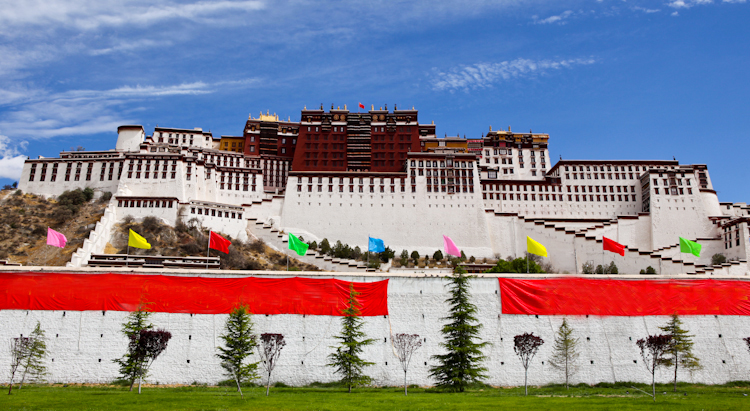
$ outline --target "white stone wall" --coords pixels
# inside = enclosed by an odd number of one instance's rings
[[[95,311],[81,312],[0,310],[0,339],[5,341],[21,334],[28,335],[39,320],[48,337],[50,382],[109,382],[117,377],[117,366],[111,361],[124,353],[126,342],[119,330],[127,312]],[[443,341],[439,331],[447,311],[447,282],[441,278],[391,277],[389,287],[389,316],[365,318],[365,333],[376,342],[364,350],[363,357],[376,364],[366,370],[378,385],[400,385],[404,377],[390,344],[392,333],[418,333],[423,339],[423,347],[415,353],[409,373],[409,383],[431,386],[434,382],[428,376],[428,368],[436,362],[429,357],[442,351],[438,344]],[[560,383],[563,377],[549,366],[555,332],[563,318],[559,316],[532,316],[502,315],[497,278],[471,279],[473,301],[478,307],[478,317],[483,326],[480,338],[492,344],[484,349],[490,384],[506,386],[523,384],[523,369],[513,350],[513,336],[531,331],[545,340],[529,371],[529,384]],[[622,381],[650,382],[650,375],[644,366],[635,342],[640,338],[661,332],[658,327],[666,323],[667,317],[581,317],[567,317],[580,341],[580,355],[573,383],[590,383]],[[226,315],[200,315],[156,313],[151,319],[155,326],[169,330],[174,335],[166,351],[154,364],[149,382],[188,384],[194,382],[214,384],[225,378],[215,356]],[[316,381],[333,381],[339,379],[325,363],[336,341],[331,337],[340,330],[340,317],[290,315],[254,315],[255,332],[283,333],[287,341],[273,379],[292,385],[301,385]],[[694,335],[695,351],[705,368],[692,374],[680,372],[680,381],[715,384],[735,380],[745,380],[750,372],[750,357],[742,338],[750,335],[750,316],[684,316],[683,320],[687,329]],[[378,281],[379,277],[342,275],[337,278],[355,281]],[[8,364],[9,359],[8,344],[1,344],[0,363]],[[670,371],[660,370],[657,374],[657,381],[666,382],[670,380]],[[9,377],[6,371],[1,380],[6,383]]]

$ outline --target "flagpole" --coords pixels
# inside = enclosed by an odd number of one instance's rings
[[[129,242],[128,240],[128,245],[126,253],[126,267],[128,267],[129,253]]]
[[[529,272],[529,265],[528,256],[529,254],[527,250],[526,255],[526,259],[527,271],[527,275]]]
[[[211,233],[212,231],[209,232],[208,240],[207,257],[206,266],[207,270],[209,267],[209,260],[208,260],[210,257],[210,241]]]

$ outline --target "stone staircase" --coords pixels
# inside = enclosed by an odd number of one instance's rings
[[[314,265],[324,271],[347,272],[360,272],[364,273],[369,272],[376,272],[376,269],[366,267],[365,263],[353,260],[333,258],[326,255],[321,255],[313,250],[308,250],[305,256],[300,256],[295,252],[288,248],[288,236],[284,233],[271,225],[253,218],[248,218],[248,225],[247,229],[248,233],[264,241],[267,245],[280,252],[305,263]]]
[[[716,275],[745,275],[748,270],[747,260],[730,261],[720,265],[707,265],[699,264],[679,258],[674,254],[679,254],[679,243],[653,250],[640,250],[634,247],[625,247],[626,256],[648,258],[657,263],[661,262],[662,272],[669,274]],[[568,238],[572,242],[573,237],[599,244],[603,243],[601,236],[597,231],[617,224],[620,218],[632,219],[634,216],[623,216],[613,220],[596,222],[590,227],[577,229],[564,227],[558,222],[541,219],[530,218],[514,213],[499,213],[492,210],[485,210],[489,213],[493,213],[498,216],[515,216],[525,224],[533,225],[538,228],[542,227],[548,230],[553,230],[557,235]],[[715,238],[702,238],[690,239],[697,242],[721,241],[721,237]]]

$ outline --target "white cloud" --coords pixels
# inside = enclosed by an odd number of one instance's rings
[[[139,39],[141,40],[123,41],[109,47],[98,49],[89,50],[89,54],[96,56],[122,52],[129,52],[141,49],[155,47],[167,47],[172,45],[173,41],[158,41],[147,39]]]
[[[633,10],[638,11],[640,11],[648,14],[660,12],[662,10],[658,9],[650,9],[638,6],[634,6],[633,9]]]
[[[4,135],[0,135],[0,178],[4,178],[18,180],[22,171],[24,162],[27,158],[25,155],[21,155],[16,148],[9,146],[10,138]]]
[[[673,0],[668,3],[668,6],[678,9],[683,8],[687,9],[697,5],[702,5],[709,4],[713,3],[713,0]]]
[[[555,61],[551,60],[540,60],[518,59],[496,63],[479,63],[468,66],[463,65],[446,72],[438,72],[434,75],[432,83],[434,90],[447,90],[451,91],[460,90],[467,91],[471,89],[486,88],[490,87],[497,83],[515,78],[529,77],[545,73],[549,71],[581,65],[593,64],[596,60],[590,59],[572,59]]]
[[[266,7],[262,1],[227,1],[183,3],[168,1],[120,0],[31,0],[17,1],[12,0],[3,2],[0,18],[0,26],[16,27],[26,25],[50,27],[67,27],[82,30],[90,30],[102,27],[146,26],[169,20],[180,19],[205,22],[219,14],[232,14],[260,10]]]
[[[535,24],[548,24],[555,23],[564,24],[564,20],[573,15],[573,11],[568,10],[558,15],[551,16],[544,19],[539,20],[537,16],[532,17]]]

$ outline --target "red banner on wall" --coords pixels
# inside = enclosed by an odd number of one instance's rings
[[[543,315],[584,315],[619,316],[670,315],[674,313],[682,315],[750,315],[750,282],[743,281],[715,280],[623,280],[568,278],[542,279],[527,280],[500,278],[502,314]]]
[[[349,295],[349,285],[354,283],[363,316],[388,315],[387,294],[388,280],[367,283],[359,282],[352,283],[336,279],[286,278],[257,278],[253,277],[231,278],[184,277],[176,276],[109,274],[62,274],[30,273],[0,273],[0,309],[89,311],[94,310],[133,311],[141,300],[150,304],[150,310],[156,312],[207,314],[227,314],[241,302],[249,306],[250,312],[257,314],[296,314],[341,316]]]

